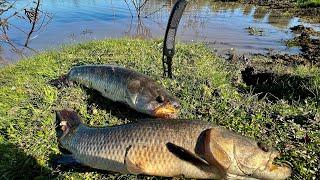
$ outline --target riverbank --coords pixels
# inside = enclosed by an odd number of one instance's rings
[[[277,161],[289,163],[293,169],[292,179],[311,179],[317,177],[320,151],[318,147],[320,140],[320,104],[319,100],[320,80],[320,69],[315,66],[302,64],[288,67],[262,58],[232,62],[215,57],[212,52],[203,45],[197,44],[177,44],[177,52],[174,58],[174,80],[162,78],[161,64],[162,41],[149,41],[125,39],[95,41],[63,48],[58,51],[46,52],[34,57],[0,69],[0,155],[0,176],[8,179],[62,177],[69,179],[102,178],[125,178],[136,179],[135,175],[122,175],[98,171],[90,169],[69,169],[54,167],[51,160],[60,154],[55,134],[55,111],[64,108],[70,108],[75,109],[87,124],[100,126],[120,124],[145,117],[127,108],[126,106],[108,101],[95,92],[85,89],[80,86],[56,88],[48,82],[68,72],[71,67],[84,64],[118,64],[138,71],[148,75],[155,79],[176,95],[181,101],[182,109],[181,118],[196,119],[207,121],[226,127],[244,135],[249,136],[273,146],[283,154]],[[144,176],[137,176],[142,179],[148,179]],[[270,67],[267,71],[261,67]]]
[[[280,11],[279,12],[279,16],[283,16],[294,15],[299,17],[309,22],[318,23],[320,23],[320,16],[319,18],[320,10],[320,1],[318,0],[279,0],[281,1],[273,0],[261,0],[257,1],[253,0],[237,0],[235,1],[244,4],[250,4],[269,7],[271,9]]]

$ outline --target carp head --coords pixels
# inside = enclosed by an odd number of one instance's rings
[[[180,108],[180,104],[174,96],[168,92],[161,86],[148,79],[135,79],[130,82],[128,86],[129,94],[130,98],[132,102],[128,104],[133,104],[138,111],[148,114],[155,117],[160,118],[173,119],[178,117],[178,113]]]
[[[201,149],[203,157],[212,165],[219,167],[220,171],[227,176],[238,178],[244,178],[273,179],[284,179],[288,178],[291,174],[291,168],[287,165],[277,165],[273,163],[275,158],[280,155],[278,152],[272,149],[261,143],[258,143],[246,137],[239,135],[228,130],[223,128],[215,127],[216,128],[209,129],[204,132],[204,140]]]

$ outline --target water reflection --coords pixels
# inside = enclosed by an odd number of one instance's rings
[[[130,25],[128,29],[125,33],[126,36],[134,38],[152,38],[151,29],[151,28],[145,25],[143,19],[137,19],[138,23],[137,22],[134,26],[133,23],[133,19],[131,19],[131,21]]]
[[[44,10],[53,14],[52,22],[48,26],[39,36],[31,41],[30,47],[37,50],[42,50],[54,48],[66,43],[76,43],[93,39],[116,38],[126,36],[144,38],[163,38],[169,15],[172,7],[177,0],[150,0],[146,5],[142,11],[142,18],[138,19],[134,8],[130,1],[126,4],[124,0],[51,0],[42,2]],[[253,53],[262,52],[266,52],[270,48],[283,51],[291,51],[282,44],[282,40],[292,37],[292,34],[286,31],[289,26],[300,24],[299,19],[294,17],[284,16],[278,12],[262,7],[257,7],[250,5],[243,5],[232,2],[216,2],[208,0],[197,0],[189,3],[181,20],[177,36],[177,40],[188,41],[197,41],[206,42],[211,47],[223,51],[227,49],[234,48],[242,52],[249,52]],[[263,29],[265,35],[257,37],[255,36],[250,36],[245,28],[252,27]],[[25,39],[22,34],[17,31],[12,31],[11,34],[15,42],[19,43],[21,39]],[[7,45],[1,44],[4,48],[5,59],[15,58]],[[28,27],[23,24],[19,24],[23,28]],[[310,26],[319,27],[319,25],[308,25]]]
[[[280,12],[275,10],[271,10],[268,18],[268,23],[275,27],[282,29],[284,29],[288,28],[288,27],[290,20],[294,17],[287,15],[280,14],[282,13]]]
[[[268,13],[268,9],[267,11],[266,7],[258,6],[254,11],[254,13],[253,18],[257,20],[263,20],[267,14]]]
[[[245,4],[247,5],[244,5],[242,9],[243,15],[247,15],[246,16],[250,14],[254,7],[251,5]]]

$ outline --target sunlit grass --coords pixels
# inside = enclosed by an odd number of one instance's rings
[[[320,0],[298,0],[298,2],[299,6],[304,7],[320,7]]]
[[[177,53],[174,59],[174,69],[175,79],[162,79],[161,58],[162,46],[161,41],[150,41],[121,39],[115,40],[96,41],[64,48],[58,51],[44,53],[37,56],[0,69],[0,179],[7,179],[62,177],[69,179],[110,178],[135,178],[137,177],[97,171],[81,172],[74,170],[57,169],[52,167],[50,159],[60,154],[55,135],[55,110],[66,108],[71,108],[76,110],[86,123],[93,125],[112,125],[127,122],[129,115],[126,109],[112,109],[113,103],[109,101],[105,101],[94,92],[88,91],[80,86],[65,87],[61,89],[51,86],[48,82],[68,72],[72,66],[84,64],[118,64],[138,71],[148,75],[155,79],[176,95],[181,101],[182,107],[181,118],[197,119],[224,126],[247,136],[262,140],[280,150],[283,155],[278,161],[290,163],[294,170],[293,179],[314,179],[318,170],[320,134],[319,130],[320,112],[318,96],[309,96],[300,101],[279,97],[277,101],[268,102],[268,97],[260,99],[249,86],[245,85],[241,77],[241,72],[244,68],[242,64],[232,65],[214,56],[205,46],[197,44],[188,45],[182,44],[177,44]],[[277,74],[286,74],[302,77],[310,77],[311,86],[306,82],[306,88],[315,93],[319,91],[320,77],[319,68],[310,66],[286,67],[275,65],[272,70]],[[289,82],[288,86],[274,86],[280,88],[288,88],[290,93],[293,87]],[[267,60],[257,59],[252,63],[260,65],[256,61],[266,62]],[[92,105],[95,109],[95,113],[91,113]],[[123,118],[118,117],[123,112]],[[143,175],[138,178],[148,178]]]

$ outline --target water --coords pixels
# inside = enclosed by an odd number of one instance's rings
[[[47,0],[42,2],[41,8],[43,12],[48,12],[52,18],[49,24],[36,33],[34,39],[28,44],[31,48],[37,51],[41,51],[58,47],[64,44],[76,43],[89,40],[111,38],[127,37],[152,39],[157,38],[163,38],[169,15],[172,7],[175,1],[155,0],[150,0],[142,11],[142,18],[138,19],[131,0],[128,0],[128,5],[122,0]],[[219,52],[225,52],[229,49],[235,49],[241,53],[265,53],[272,49],[277,51],[288,52],[292,53],[297,52],[297,48],[288,48],[283,44],[283,40],[291,38],[293,35],[288,28],[295,25],[302,24],[312,27],[319,31],[320,24],[307,24],[302,22],[299,18],[284,16],[274,11],[267,8],[224,2],[213,2],[209,0],[202,0],[190,2],[187,7],[181,20],[177,35],[177,40],[185,42],[203,42],[213,49]],[[18,60],[19,56],[11,50],[13,48],[6,43],[1,42],[2,61],[13,62]],[[26,38],[26,34],[15,28],[9,28],[9,35],[15,45],[21,48],[24,43]],[[15,18],[10,21],[14,26],[26,31],[32,27],[28,21]],[[262,36],[249,34],[247,28],[249,27],[257,28],[263,30]],[[16,5],[16,9],[23,9],[24,5],[30,1],[18,1]],[[30,50],[24,50],[28,54],[32,54]]]

